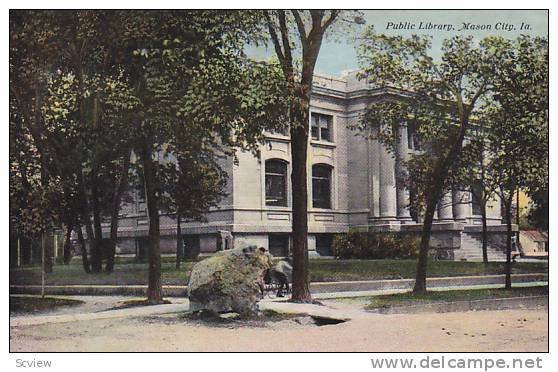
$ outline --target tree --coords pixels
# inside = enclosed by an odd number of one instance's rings
[[[283,10],[263,11],[266,26],[278,60],[282,69],[284,79],[287,84],[289,93],[294,99],[289,109],[292,162],[291,184],[292,188],[292,245],[293,270],[292,301],[307,302],[311,301],[308,279],[308,257],[307,242],[308,236],[307,205],[308,201],[307,188],[307,160],[310,98],[314,74],[314,70],[324,36],[334,23],[340,19],[340,10],[314,10],[304,11],[292,10],[288,12]],[[301,48],[301,58],[300,69],[296,61],[296,44]]]
[[[487,214],[487,206],[489,201],[495,198],[499,185],[494,181],[498,182],[490,176],[495,165],[490,157],[488,141],[490,141],[485,124],[481,118],[480,122],[476,121],[474,130],[470,131],[467,139],[468,143],[464,145],[460,159],[460,163],[453,175],[451,183],[456,187],[464,187],[470,192],[474,200],[479,204],[481,212],[481,222],[482,226],[481,235],[481,239],[483,262],[488,263],[488,237]],[[483,109],[479,110],[477,120],[483,116]]]
[[[49,186],[51,167],[50,162],[51,156],[46,149],[47,145],[42,133],[42,117],[41,113],[42,99],[45,78],[55,59],[56,42],[49,31],[42,29],[43,19],[37,19],[30,25],[25,22],[25,18],[21,13],[13,11],[10,15],[10,127],[14,142],[14,148],[10,148],[11,162],[10,184],[15,189],[20,186],[14,197],[20,204],[12,210],[12,214],[15,228],[22,234],[31,234],[31,243],[38,238],[33,233],[35,227],[21,222],[22,212],[35,212],[27,215],[28,219],[34,214],[37,219],[37,226],[47,229],[51,227],[50,219],[40,211],[37,205],[46,205],[46,201],[51,198],[46,197]],[[48,231],[41,231],[41,241],[44,242],[44,235]],[[46,256],[50,258],[50,252],[46,252]],[[27,149],[32,152],[26,154]],[[35,200],[38,196],[42,200]]]
[[[495,62],[493,100],[486,108],[483,118],[489,125],[488,136],[490,158],[493,165],[487,176],[492,179],[494,184],[498,184],[497,192],[502,201],[507,229],[506,250],[506,288],[511,288],[512,211],[512,203],[518,188],[532,195],[548,189],[548,40],[544,38],[522,36],[513,41],[500,38],[493,38],[487,41],[498,58]]]
[[[547,188],[541,187],[539,189],[535,189],[530,192],[530,196],[532,204],[528,216],[528,221],[536,228],[544,231],[548,231],[549,227],[549,192]]]
[[[482,41],[477,48],[471,37],[456,36],[443,42],[440,61],[436,61],[428,54],[431,46],[430,38],[414,35],[408,38],[378,34],[369,27],[357,52],[363,69],[362,77],[370,80],[378,86],[395,88],[405,98],[396,103],[381,102],[369,109],[363,123],[364,127],[374,126],[380,133],[376,136],[385,142],[393,142],[392,126],[398,125],[398,121],[412,121],[420,135],[425,150],[422,154],[412,157],[408,164],[410,176],[419,186],[419,197],[425,207],[420,249],[415,284],[413,292],[419,294],[426,292],[427,261],[434,213],[443,194],[449,190],[451,176],[459,162],[464,140],[471,127],[471,119],[479,102],[490,88],[489,70],[492,63],[490,53]]]
[[[172,153],[177,158],[169,172],[171,179],[169,183],[169,204],[167,208],[175,213],[177,224],[177,238],[176,269],[180,268],[180,263],[183,258],[183,241],[181,233],[181,222],[182,218],[192,221],[199,220],[203,221],[205,213],[211,207],[216,206],[221,197],[224,196],[224,189],[227,179],[227,174],[221,169],[213,151],[205,151],[201,147],[199,142],[188,146],[183,146],[188,141],[183,134],[189,132],[185,131],[175,137],[181,149],[173,149]],[[186,148],[189,150],[180,151]]]
[[[126,147],[123,143],[127,114],[134,103],[127,100],[122,72],[111,63],[111,45],[101,44],[114,40],[103,33],[112,19],[107,12],[93,11],[75,11],[70,18],[67,12],[45,11],[15,11],[11,14],[10,91],[23,115],[23,123],[28,127],[43,162],[45,171],[42,177],[46,182],[51,175],[60,176],[66,208],[63,220],[67,227],[67,234],[78,226],[85,225],[92,256],[91,268],[95,273],[101,271],[102,257],[102,238],[101,219],[103,211],[114,200],[112,191],[120,188],[112,187],[109,175],[114,174],[120,163],[113,160],[121,149]],[[82,255],[86,272],[91,270],[85,249]]]
[[[180,211],[179,215],[196,215],[215,203],[219,196],[223,185],[216,161],[218,154],[233,155],[237,149],[256,151],[258,143],[263,137],[263,129],[285,123],[284,105],[285,95],[282,80],[277,80],[277,67],[247,60],[243,53],[243,45],[257,19],[252,12],[193,11],[121,12],[117,30],[124,30],[120,34],[121,62],[133,82],[134,92],[140,103],[135,113],[134,150],[140,160],[138,169],[145,187],[149,222],[149,270],[147,300],[151,303],[163,302],[160,277],[159,212],[163,210]],[[194,187],[190,183],[198,176],[206,177]],[[204,183],[217,180],[215,184]]]
[[[9,124],[10,132],[10,164],[9,173],[10,181],[9,185],[10,197],[9,209],[10,215],[10,231],[13,236],[29,238],[31,245],[29,249],[33,250],[33,246],[37,246],[36,242],[40,241],[40,254],[43,271],[49,272],[53,269],[49,258],[50,254],[49,245],[45,244],[46,236],[59,222],[64,209],[64,202],[60,197],[61,179],[54,177],[49,177],[48,182],[44,183],[45,177],[40,177],[47,172],[41,167],[45,166],[39,153],[32,140],[30,133],[22,124],[21,118],[14,100],[10,98],[10,119]]]
[[[159,212],[171,205],[181,208],[180,214],[195,216],[216,202],[223,184],[217,164],[217,154],[234,155],[236,149],[256,151],[265,129],[286,123],[284,81],[279,78],[278,66],[248,61],[241,50],[259,21],[255,12],[193,11],[166,11],[79,11],[63,12],[41,11],[17,11],[11,16],[10,89],[20,120],[32,136],[32,145],[36,147],[43,184],[56,175],[61,181],[61,191],[65,201],[64,218],[68,230],[75,229],[82,247],[83,264],[86,271],[100,272],[102,265],[102,256],[108,252],[107,271],[112,271],[120,201],[126,185],[131,151],[140,156],[137,166],[146,190],[149,220],[149,260],[148,299],[152,304],[161,302],[159,235]],[[111,217],[111,241],[108,247],[103,237],[101,220],[108,213]],[[82,225],[86,231],[91,253],[91,263],[88,259]],[[204,177],[197,191],[190,183],[195,176]]]

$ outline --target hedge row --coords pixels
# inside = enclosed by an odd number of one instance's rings
[[[416,235],[401,233],[380,233],[368,232],[350,231],[346,234],[342,234],[336,235],[333,241],[333,253],[336,258],[345,259],[405,259],[418,257],[420,240]]]

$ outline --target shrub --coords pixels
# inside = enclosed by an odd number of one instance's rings
[[[387,233],[363,232],[352,230],[345,234],[340,234],[335,236],[333,243],[334,257],[342,259],[403,259],[416,258],[418,255],[420,240],[417,236],[411,233]]]

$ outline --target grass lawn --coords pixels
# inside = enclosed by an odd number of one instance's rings
[[[520,297],[540,295],[548,295],[548,286],[540,286],[536,287],[519,287],[508,290],[502,288],[492,289],[456,290],[448,291],[430,291],[424,295],[413,295],[409,292],[387,295],[374,296],[365,300],[370,302],[364,307],[369,310],[383,308],[424,304],[438,302],[445,302],[486,299],[491,298],[499,298]]]
[[[9,306],[10,314],[15,313],[26,314],[45,311],[59,307],[70,306],[75,306],[83,303],[83,301],[71,299],[48,297],[42,298],[39,296],[17,295],[10,295]]]
[[[356,280],[393,279],[415,278],[417,260],[385,260],[310,260],[310,275],[311,281],[333,281]],[[429,261],[428,266],[428,277],[467,276],[477,275],[504,274],[504,262],[493,262],[485,264],[481,262],[437,261]],[[518,262],[513,264],[512,273],[548,273],[548,261],[544,262]]]
[[[309,260],[310,280],[314,282],[387,279],[414,278],[416,267],[416,260]],[[46,285],[53,285],[92,284],[103,285],[144,285],[147,281],[147,263],[139,263],[129,259],[123,259],[117,260],[113,273],[85,274],[78,258],[74,259],[70,265],[55,265],[53,272],[46,275]],[[504,270],[504,263],[500,262],[489,263],[475,262],[431,261],[428,265],[428,277],[435,277],[494,274],[502,274]],[[172,257],[163,257],[162,268],[162,285],[186,285],[193,262],[183,262],[181,270],[177,270]],[[37,285],[41,283],[40,267],[34,266],[10,269],[10,284],[29,285]],[[519,262],[513,264],[513,273],[548,273],[548,261],[543,262]]]

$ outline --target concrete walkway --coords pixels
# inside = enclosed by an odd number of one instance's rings
[[[139,306],[122,309],[108,310],[97,312],[90,312],[72,313],[53,315],[23,315],[10,317],[10,327],[14,327],[36,325],[50,323],[62,323],[102,319],[129,317],[138,317],[172,313],[189,312],[189,301],[185,298],[170,304],[166,304],[149,306]]]
[[[85,306],[75,307],[75,313],[25,315],[21,315],[10,317],[10,326],[15,327],[36,325],[50,323],[61,323],[92,320],[127,317],[140,317],[165,314],[181,313],[190,312],[188,298],[170,298],[171,304],[131,307],[131,308],[91,312],[89,307]],[[283,313],[302,314],[307,314],[311,316],[347,320],[370,316],[372,313],[353,307],[349,307],[339,302],[333,303],[329,300],[326,305],[302,304],[287,302],[287,298],[265,298],[259,302],[261,310],[271,310]],[[391,289],[385,290],[322,293],[314,294],[313,298],[317,300],[325,300],[337,298],[362,297],[405,292],[408,289]],[[472,286],[440,287],[432,290],[457,290],[474,289],[497,288],[502,285],[470,285]],[[548,282],[540,282],[520,283],[512,285],[516,287],[539,286],[548,285]],[[75,298],[87,302],[96,300],[98,295],[89,299],[85,296],[68,296],[68,298]],[[119,297],[112,297],[113,304],[118,303]]]

